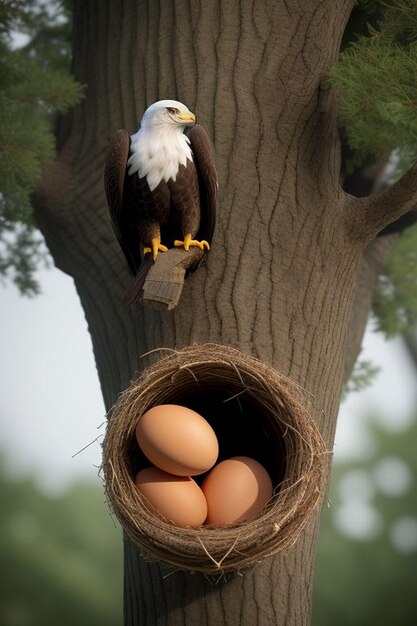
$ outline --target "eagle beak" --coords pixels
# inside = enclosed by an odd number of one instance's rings
[[[186,112],[184,113],[178,113],[176,116],[178,120],[179,121],[184,124],[189,125],[194,125],[196,121],[196,116],[191,112]]]

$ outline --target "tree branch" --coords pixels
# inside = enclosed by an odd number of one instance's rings
[[[417,210],[413,210],[405,214],[395,221],[391,223],[378,234],[378,236],[384,236],[394,234],[400,234],[410,227],[414,225],[417,221]]]
[[[367,243],[372,240],[384,229],[404,215],[414,210],[417,204],[417,162],[402,178],[389,188],[382,192],[363,198],[357,198],[349,197],[348,206],[346,213],[346,227],[349,234],[353,239],[361,240]]]

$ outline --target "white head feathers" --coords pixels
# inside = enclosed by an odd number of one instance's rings
[[[180,164],[185,166],[188,158],[192,162],[192,153],[188,139],[184,133],[184,127],[195,124],[195,117],[183,103],[172,100],[162,100],[151,105],[145,112],[142,118],[140,127],[137,133],[131,136],[131,155],[128,161],[129,175],[137,173],[140,178],[145,177],[151,190],[155,189],[162,180],[167,181],[171,178],[175,181]]]

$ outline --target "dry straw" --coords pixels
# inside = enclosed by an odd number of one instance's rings
[[[173,351],[150,367],[122,393],[112,411],[103,447],[103,466],[108,499],[125,532],[149,555],[180,568],[212,574],[245,568],[264,558],[289,548],[294,544],[323,493],[327,451],[315,423],[300,401],[300,390],[289,380],[270,367],[234,348],[213,344],[191,346],[179,351]],[[179,528],[161,517],[147,502],[135,487],[133,479],[138,467],[139,452],[135,439],[135,427],[142,414],[153,406],[167,403],[186,405],[196,409],[210,420],[210,415],[216,415],[230,446],[227,456],[239,455],[254,456],[268,468],[276,487],[273,497],[267,506],[256,518],[239,524],[219,527],[207,526],[197,529]],[[248,448],[252,441],[253,451]]]

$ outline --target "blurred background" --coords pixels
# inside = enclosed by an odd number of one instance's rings
[[[120,529],[108,513],[99,472],[105,416],[86,323],[71,279],[54,269],[38,273],[43,293],[31,299],[21,297],[13,284],[1,288],[0,328],[2,344],[0,363],[1,458],[0,557],[3,573],[0,594],[0,624],[4,626],[98,625],[122,624],[122,542]],[[323,510],[315,579],[314,626],[411,625],[417,623],[416,577],[417,567],[417,397],[415,365],[401,337],[388,342],[370,326],[366,335],[360,360],[380,369],[366,389],[347,394],[340,411],[335,448],[332,487]]]

